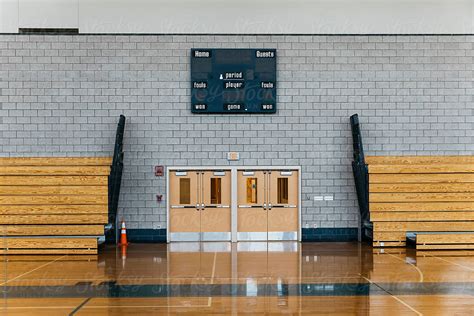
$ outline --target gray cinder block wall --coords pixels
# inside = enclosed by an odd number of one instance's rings
[[[250,165],[302,165],[302,228],[356,227],[358,210],[350,164],[352,155],[349,116],[359,112],[367,155],[453,155],[474,153],[473,78],[473,36],[185,36],[91,35],[55,36],[0,35],[0,156],[96,156],[111,155],[118,116],[122,113],[128,117],[125,138],[125,169],[119,210],[130,228],[153,229],[166,227],[165,201],[158,205],[155,194],[165,194],[165,178],[154,177],[154,165],[227,165],[226,152],[239,151],[242,159],[231,164]],[[272,115],[191,115],[190,110],[189,56],[190,48],[276,48],[278,53],[278,114]],[[334,201],[313,201],[313,195],[334,194]]]

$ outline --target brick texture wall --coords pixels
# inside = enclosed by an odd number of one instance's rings
[[[349,115],[359,113],[363,131],[366,153],[374,155],[474,154],[473,46],[474,36],[147,36],[107,36],[91,35],[57,36],[0,35],[0,156],[92,156],[111,155],[118,116],[122,113],[128,117],[125,138],[125,170],[119,211],[127,221],[129,228],[166,228],[166,202],[157,204],[155,194],[165,194],[165,179],[154,177],[153,165],[227,165],[226,152],[239,151],[242,159],[231,164],[248,165],[302,165],[302,227],[356,227],[358,211],[350,164],[352,154]],[[274,115],[194,115],[190,113],[189,54],[192,47],[231,48],[276,48],[278,52],[278,113]],[[313,201],[314,195],[334,195],[334,201]]]

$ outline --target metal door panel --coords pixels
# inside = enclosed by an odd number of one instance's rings
[[[200,233],[198,232],[170,232],[170,241],[187,242],[191,242],[200,241]]]
[[[204,241],[230,241],[231,239],[231,232],[202,232],[201,235],[201,240]]]
[[[298,234],[297,236],[297,231],[269,231],[268,234],[268,240],[273,241],[282,241],[297,240]]]
[[[267,232],[238,232],[237,235],[237,239],[240,241],[264,241],[268,240]]]

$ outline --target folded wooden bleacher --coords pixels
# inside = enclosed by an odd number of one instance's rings
[[[77,157],[71,158],[36,157],[32,158],[0,158],[0,248],[3,254],[97,254],[98,238],[104,235],[104,225],[108,223],[108,179],[112,162],[112,157]]]
[[[373,224],[373,247],[406,246],[407,236],[413,236],[416,241],[416,248],[421,250],[442,249],[474,249],[474,156],[374,156],[366,158],[369,175],[369,200],[370,220]]]

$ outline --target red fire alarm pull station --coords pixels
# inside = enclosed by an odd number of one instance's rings
[[[164,166],[160,166],[162,165],[158,166],[155,166],[155,176],[163,176],[164,174]]]

